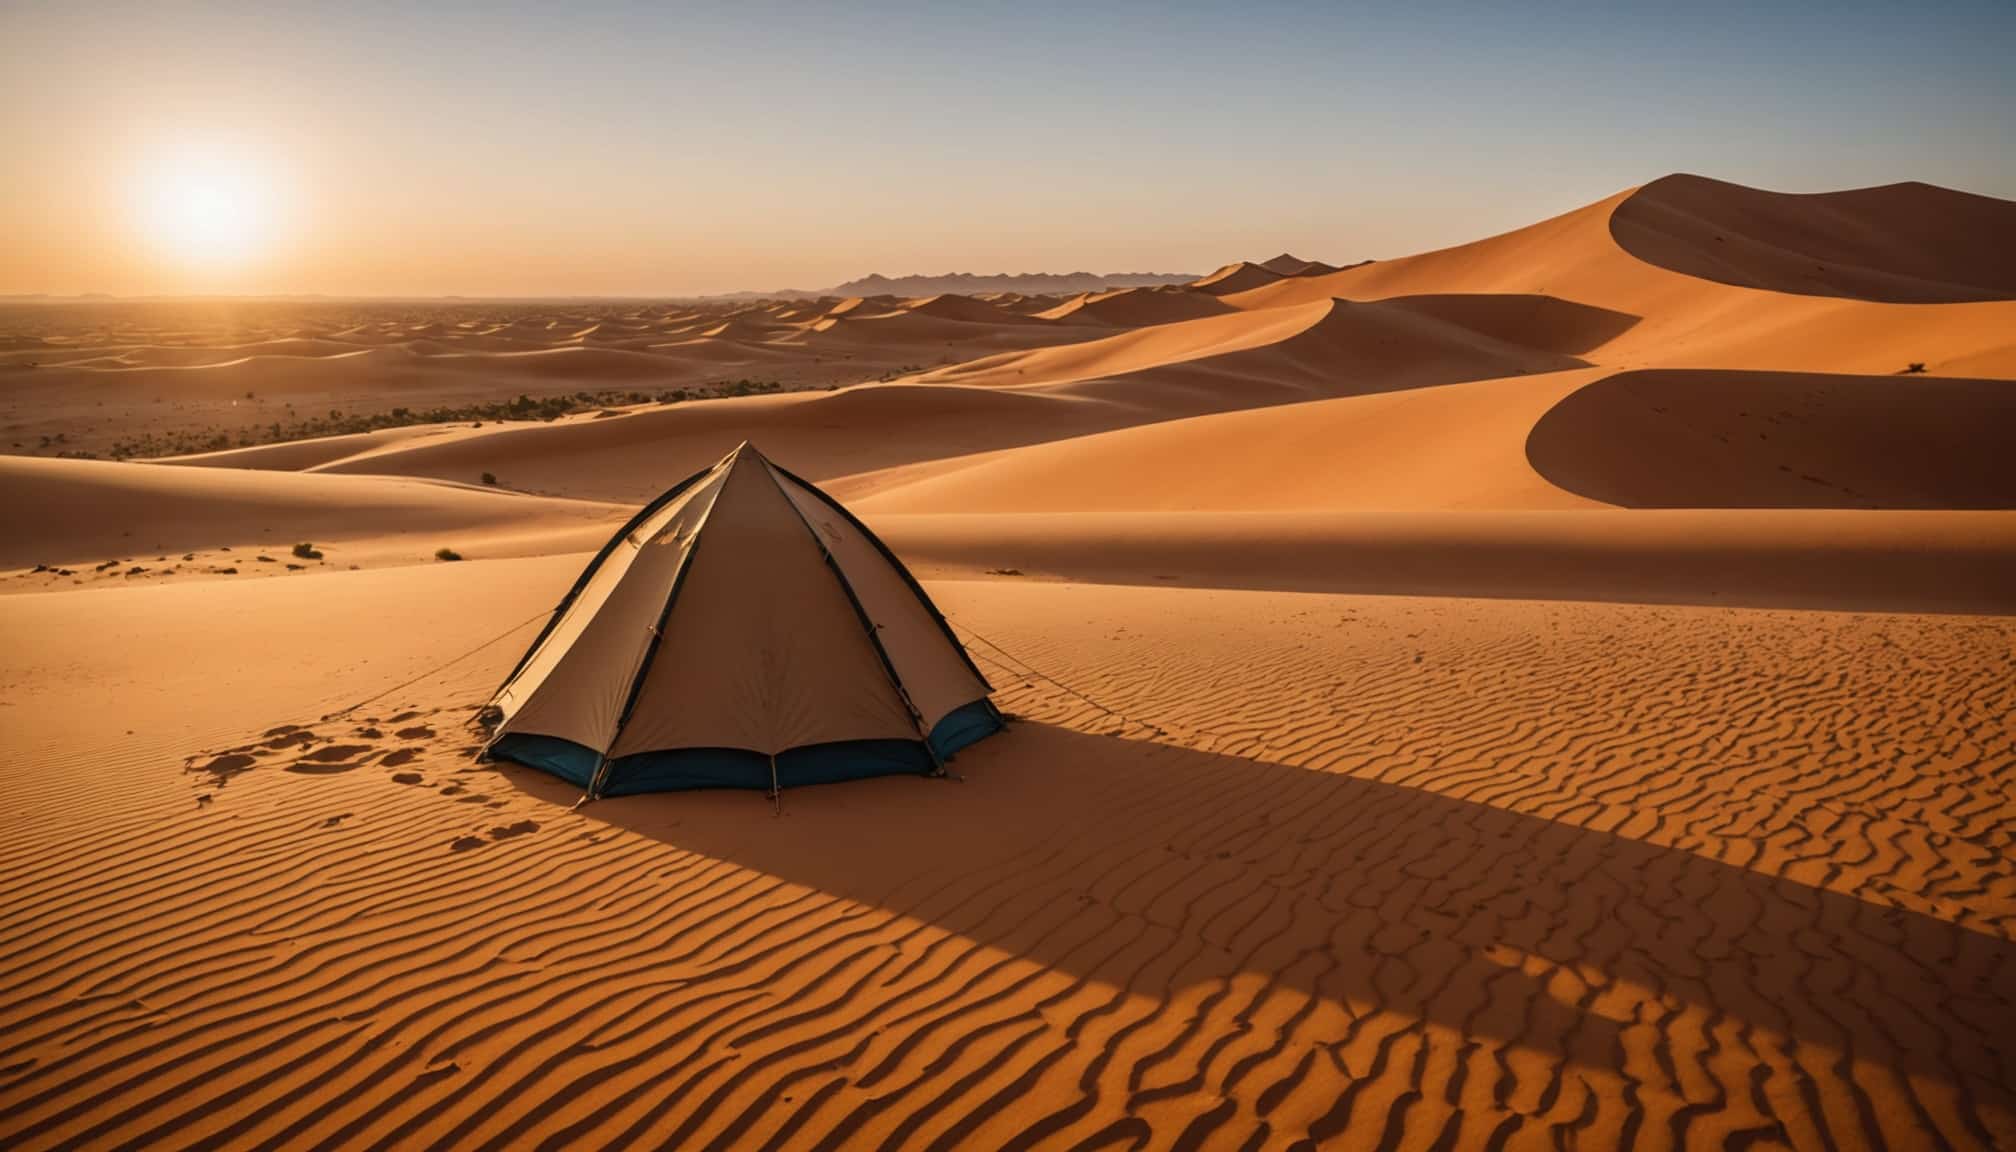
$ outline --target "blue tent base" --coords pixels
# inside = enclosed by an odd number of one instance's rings
[[[954,710],[934,725],[928,741],[891,739],[845,741],[791,748],[776,755],[776,786],[784,788],[894,774],[931,774],[959,751],[1003,728],[1002,718],[990,701],[983,698]],[[768,791],[772,788],[771,757],[743,749],[689,748],[638,753],[610,762],[600,795],[607,797],[706,788],[744,788]],[[489,755],[540,770],[587,789],[600,759],[592,749],[557,737],[509,732],[490,746]]]

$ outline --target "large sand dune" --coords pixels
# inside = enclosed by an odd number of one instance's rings
[[[1572,368],[1584,363],[1572,357],[1510,344],[1413,309],[1388,304],[1327,300],[1309,304],[1160,325],[1081,344],[984,358],[917,377],[934,384],[1021,388],[1039,387],[1174,409],[1210,410]]]
[[[1913,307],[1856,299],[1792,294],[1726,284],[1649,262],[1624,249],[1612,233],[1612,217],[1638,193],[1632,190],[1526,228],[1437,252],[1356,266],[1329,275],[1289,278],[1225,297],[1230,304],[1247,309],[1272,309],[1334,297],[1361,300],[1456,294],[1539,295],[1637,319],[1575,353],[1622,367],[1654,366],[1889,373],[1919,362],[1938,374],[2016,376],[2016,300]],[[1712,232],[1689,240],[1713,244]],[[1894,226],[1911,227],[1900,213]]]
[[[2016,1144],[2016,727],[2015,325],[2004,204],[1916,185],[1797,197],[1672,176],[1519,230],[1446,250],[1334,270],[1290,257],[1229,265],[1204,283],[1061,298],[57,305],[0,307],[0,449],[0,506],[0,966],[0,1143],[9,1148],[156,1147],[2008,1147]],[[961,781],[880,779],[761,797],[707,792],[590,803],[538,772],[475,764],[472,718],[594,549],[636,505],[745,440],[846,500],[924,580],[1016,719],[954,762]],[[441,404],[476,410],[412,428],[304,419]],[[49,456],[173,440],[174,461],[120,463]]]
[[[2016,204],[1919,183],[1802,196],[1763,191],[1689,175],[1673,175],[1648,184],[1620,203],[1610,217],[1610,228],[1619,245],[1641,259],[1691,276],[1774,291],[1912,303],[2016,299],[2016,262],[2007,254],[2016,247]]]

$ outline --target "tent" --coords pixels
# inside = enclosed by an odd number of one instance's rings
[[[816,487],[772,463],[746,441],[721,461],[655,498],[597,553],[492,700],[494,726],[486,754],[528,765],[582,786],[590,797],[709,787],[779,788],[895,773],[939,774],[952,755],[1003,726],[986,680],[908,570],[861,522]]]

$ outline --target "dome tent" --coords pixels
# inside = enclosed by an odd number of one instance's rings
[[[592,560],[493,699],[495,726],[485,754],[544,770],[583,787],[591,797],[708,787],[769,789],[895,773],[936,774],[953,754],[1003,726],[985,679],[913,577],[879,540],[829,496],[768,460],[747,441],[717,464],[683,481],[647,505]]]

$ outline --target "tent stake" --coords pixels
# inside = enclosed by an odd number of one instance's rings
[[[771,780],[770,798],[773,802],[773,816],[781,816],[781,791],[778,781],[778,774],[775,753],[769,756]]]
[[[599,797],[599,792],[608,763],[606,754],[598,756],[595,767],[590,775],[586,790],[583,795],[569,811],[575,810]]]

